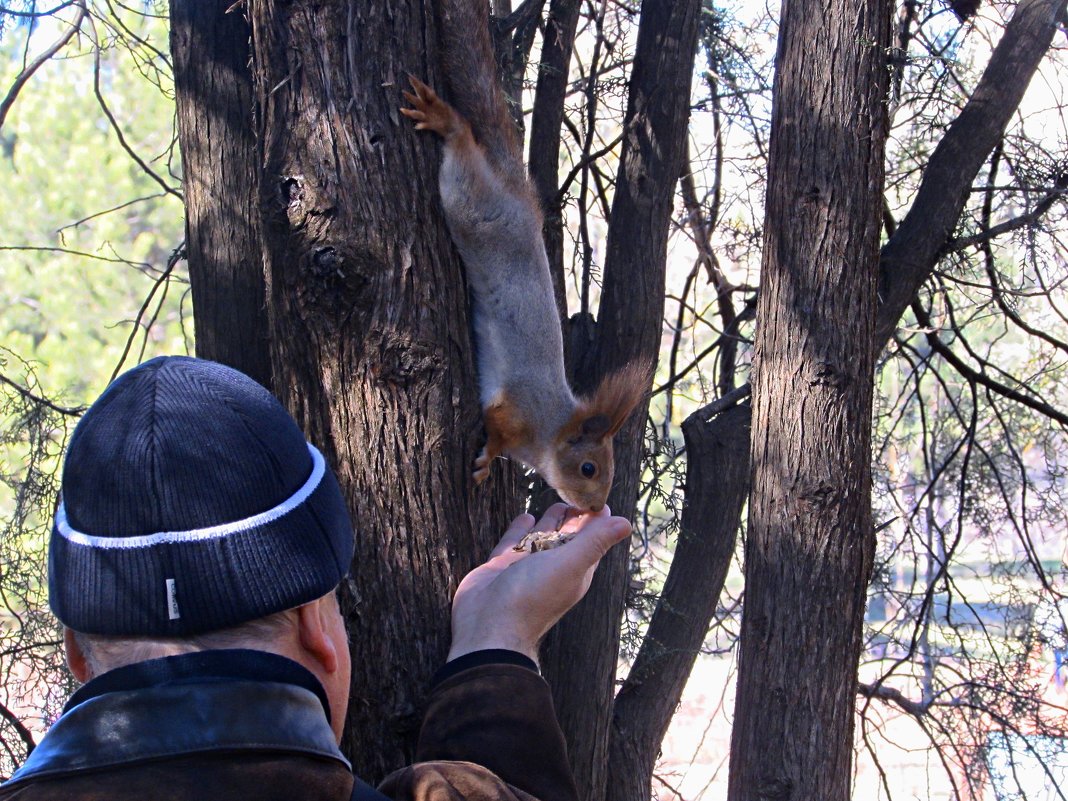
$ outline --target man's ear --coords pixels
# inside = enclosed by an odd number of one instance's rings
[[[337,672],[340,663],[336,645],[329,635],[328,615],[337,613],[330,605],[336,603],[331,594],[297,607],[300,644],[315,660],[319,662],[327,673]]]
[[[64,627],[63,634],[67,665],[74,676],[81,684],[86,682],[91,678],[87,658],[71,628]]]

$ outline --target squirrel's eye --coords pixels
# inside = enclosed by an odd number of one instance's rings
[[[596,474],[597,470],[596,465],[590,462],[584,462],[580,468],[582,474],[586,479],[593,478]]]

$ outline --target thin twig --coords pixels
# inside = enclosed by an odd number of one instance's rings
[[[72,23],[70,28],[23,70],[16,78],[4,99],[0,104],[0,129],[2,129],[7,115],[25,84],[40,67],[49,60],[71,40],[79,30],[81,25],[88,13],[84,0],[79,0],[76,4],[79,9],[78,15]],[[60,5],[56,10],[65,7]]]
[[[134,325],[128,338],[121,355],[108,382],[110,385],[120,373],[132,347],[139,328],[147,310],[155,294],[160,287],[169,281],[172,271],[184,254],[185,243],[184,241],[173,250],[164,270],[154,283],[138,312],[134,321]]]
[[[149,200],[157,199],[166,196],[166,192],[157,194],[136,198],[111,208],[100,211],[58,228],[56,232],[61,238],[64,231],[68,229],[77,227],[87,222],[97,218],[125,208],[132,205]]]
[[[72,416],[79,416],[84,413],[87,407],[83,406],[75,407],[67,407],[61,406],[53,402],[42,396],[37,395],[17,382],[0,373],[0,383],[6,384],[13,389],[23,397],[33,403],[44,406],[60,414]]]
[[[141,269],[151,269],[152,265],[146,262],[136,262],[118,257],[113,258],[62,247],[38,246],[0,245],[0,251],[54,252],[84,257],[106,262],[123,264]]]
[[[140,158],[127,141],[118,122],[107,105],[100,88],[100,75],[101,69],[100,58],[101,50],[100,43],[96,41],[94,51],[94,66],[93,83],[94,93],[100,107],[107,118],[121,146],[138,165],[142,171],[163,188],[165,192],[174,196],[184,202],[183,194],[168,184]]]
[[[13,727],[16,733],[26,746],[27,752],[27,756],[35,749],[36,743],[32,733],[6,705],[0,703],[0,716]]]
[[[972,368],[965,363],[944,343],[930,327],[930,321],[925,311],[915,302],[912,307],[918,321],[924,327],[928,343],[933,351],[937,353],[965,378],[985,387],[1000,395],[1015,401],[1059,423],[1063,426],[1068,426],[1068,415],[1047,403],[1038,400],[993,379],[989,376]]]

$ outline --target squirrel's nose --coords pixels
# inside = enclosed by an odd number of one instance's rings
[[[599,513],[605,506],[604,502],[599,504],[591,505],[589,511],[595,513]]]

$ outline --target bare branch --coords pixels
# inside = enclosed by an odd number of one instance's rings
[[[908,698],[897,689],[881,684],[870,684],[859,681],[857,689],[858,695],[867,698],[876,698],[892,702],[904,711],[916,718],[921,718],[926,714],[931,704],[927,701],[914,701]]]
[[[36,742],[31,731],[20,721],[17,715],[13,712],[4,704],[0,704],[0,715],[14,730],[20,739],[25,744],[27,757],[33,751],[36,746]]]
[[[1039,222],[1042,218],[1057,201],[1068,197],[1068,174],[1058,181],[1056,187],[1048,192],[1035,206],[1032,210],[1011,219],[990,227],[974,235],[952,239],[945,245],[944,254],[955,253],[973,246],[982,246],[1003,235],[1010,232],[1033,226]]]
[[[78,14],[68,29],[58,39],[27,66],[16,78],[4,99],[0,104],[0,129],[2,129],[8,113],[22,89],[35,72],[71,41],[70,40],[77,34],[88,13],[84,0],[76,0],[75,4],[78,8]],[[68,3],[60,6],[54,10],[57,11],[72,4]]]
[[[100,107],[110,123],[112,129],[115,133],[120,145],[137,164],[145,174],[161,186],[165,192],[174,196],[184,202],[182,193],[168,184],[138,155],[128,143],[120,125],[112,113],[103,96],[100,86],[100,75],[101,69],[100,58],[101,50],[100,43],[96,41],[94,49],[94,66],[93,83],[94,93]]]
[[[46,398],[35,394],[27,388],[15,381],[0,373],[0,382],[10,387],[27,400],[35,404],[44,406],[58,413],[69,416],[80,416],[88,408],[84,406],[72,407],[61,406]]]
[[[927,340],[932,349],[944,359],[965,378],[989,389],[1002,396],[1015,401],[1059,423],[1063,426],[1068,426],[1068,414],[1048,404],[993,379],[984,373],[977,371],[968,365],[954,353],[952,349],[942,341],[931,327],[931,321],[925,310],[917,303],[913,303],[912,308],[921,326],[925,328]]]
[[[38,19],[51,16],[66,8],[75,4],[78,0],[69,0],[45,11],[22,11],[9,8],[4,6],[0,6],[0,14],[26,19]]]
[[[133,327],[118,361],[109,380],[109,384],[114,381],[122,369],[126,359],[132,347],[141,323],[155,295],[162,285],[165,293],[174,268],[183,255],[186,242],[182,242],[173,251],[164,270],[154,283],[138,312]],[[155,321],[155,313],[149,322]]]
[[[981,165],[1001,137],[1010,118],[1017,108],[1040,61],[1050,47],[1056,27],[1056,21],[1064,12],[1066,0],[1020,0],[975,90],[932,154],[915,200],[894,234],[882,248],[880,263],[880,305],[876,326],[876,348],[883,350],[899,319],[931,272],[958,222],[972,183]]]
[[[136,198],[118,205],[89,215],[59,228],[56,231],[63,241],[63,232],[71,228],[75,228],[87,222],[100,217],[142,202],[165,197],[167,193],[159,193],[157,194]]]

